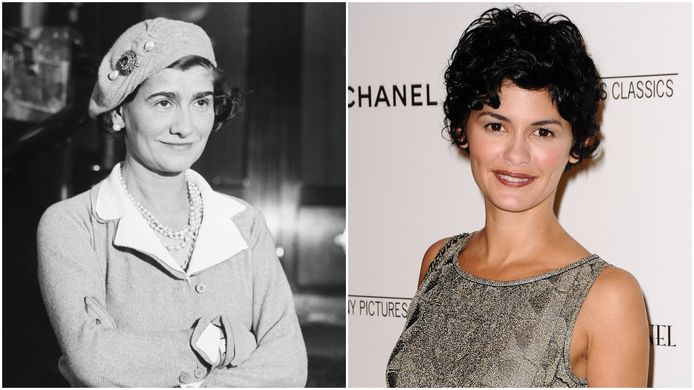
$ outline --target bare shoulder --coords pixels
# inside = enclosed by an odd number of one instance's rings
[[[422,283],[432,262],[433,262],[437,254],[449,239],[448,237],[439,240],[432,244],[426,251],[423,258],[421,266],[419,276],[418,285],[419,287]]]
[[[614,266],[609,266],[603,270],[596,280],[588,297],[601,303],[598,307],[608,310],[615,309],[608,306],[620,306],[631,303],[643,303],[643,296],[640,285],[635,277],[627,271]]]
[[[645,304],[640,285],[634,276],[626,270],[613,266],[609,266],[603,270],[594,283],[584,303],[582,311],[589,313],[594,326],[599,327],[608,322],[612,324],[643,317],[645,313]]]

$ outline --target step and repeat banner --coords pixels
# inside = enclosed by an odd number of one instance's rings
[[[348,79],[349,195],[349,297],[348,301],[349,383],[350,387],[384,387],[387,359],[404,325],[410,300],[415,293],[422,254],[436,240],[484,226],[484,202],[471,175],[468,160],[443,138],[443,75],[448,60],[464,29],[486,9],[507,4],[424,4],[349,4]],[[652,333],[652,387],[691,387],[692,233],[691,226],[692,134],[691,107],[691,4],[670,4],[526,4],[522,7],[540,14],[564,13],[579,27],[601,74],[604,103],[601,125],[603,137],[600,155],[585,169],[578,170],[560,185],[557,212],[563,227],[584,246],[607,261],[631,272],[639,280],[646,298]]]

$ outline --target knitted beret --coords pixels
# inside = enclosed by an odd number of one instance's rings
[[[215,56],[210,39],[203,29],[195,24],[163,18],[157,18],[143,21],[132,26],[120,36],[102,60],[98,72],[98,78],[89,103],[89,116],[94,119],[100,114],[117,108],[127,96],[151,75],[166,68],[179,59],[192,54],[208,59],[216,68]]]

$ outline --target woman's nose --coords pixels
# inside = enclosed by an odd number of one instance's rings
[[[191,120],[191,113],[184,109],[179,109],[174,122],[170,128],[171,133],[179,136],[183,139],[193,133],[193,124]]]
[[[504,158],[510,165],[515,166],[520,166],[525,164],[530,161],[530,155],[526,139],[520,133],[510,139],[504,152]]]

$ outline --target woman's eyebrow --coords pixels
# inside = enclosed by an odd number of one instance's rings
[[[161,96],[174,100],[178,99],[179,95],[176,92],[161,91],[151,94],[145,99],[148,100],[156,97]],[[193,95],[193,100],[199,99],[211,95],[213,95],[213,91],[201,91],[203,92],[198,92]]]
[[[152,94],[147,97],[146,100],[149,100],[155,97],[162,96],[173,100],[177,100],[178,94],[174,92],[160,91]]]
[[[498,120],[506,122],[511,122],[510,119],[500,114],[489,111],[483,111],[478,115],[479,117],[484,116],[490,116]],[[560,121],[553,119],[546,119],[544,120],[540,120],[532,123],[531,125],[534,126],[552,125],[557,125],[563,127]]]
[[[560,126],[558,127],[563,127],[560,121],[552,119],[548,119],[546,120],[542,120],[534,122],[530,125],[535,126],[551,125],[552,124]]]
[[[485,116],[485,115],[490,116],[498,120],[507,122],[511,122],[511,120],[504,116],[490,111],[482,111],[478,116],[478,117]]]
[[[201,92],[195,93],[193,96],[193,100],[198,99],[211,95],[213,95],[213,91],[203,91],[205,92]]]

